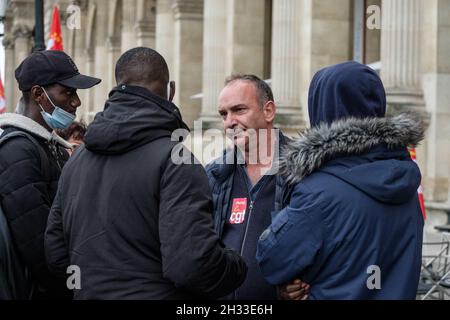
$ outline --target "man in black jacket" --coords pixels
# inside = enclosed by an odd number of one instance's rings
[[[255,75],[234,75],[228,79],[219,96],[219,113],[222,117],[225,131],[233,139],[234,147],[224,151],[223,156],[210,163],[206,168],[213,195],[215,228],[226,245],[240,252],[248,266],[248,275],[242,286],[225,298],[236,300],[277,300],[277,291],[275,286],[271,285],[263,278],[256,261],[256,246],[259,236],[271,224],[271,214],[281,210],[284,201],[281,197],[284,183],[281,176],[277,175],[276,164],[280,149],[287,144],[288,140],[279,130],[274,128],[276,109],[271,88]],[[297,280],[280,287],[279,296],[284,299],[302,299],[308,286]]]
[[[246,265],[238,254],[225,248],[214,231],[212,221],[212,204],[207,176],[201,165],[175,164],[170,157],[178,142],[171,139],[172,132],[178,129],[187,129],[176,106],[171,103],[175,89],[172,81],[168,94],[169,72],[164,58],[152,49],[140,47],[125,52],[118,61],[116,67],[116,78],[118,86],[111,91],[103,112],[97,114],[85,137],[85,144],[74,154],[65,167],[48,223],[45,242],[49,265],[57,273],[64,273],[68,265],[76,265],[80,271],[80,286],[75,291],[75,299],[169,299],[218,298],[231,292],[242,283],[246,274]]]
[[[70,125],[80,104],[76,89],[89,88],[99,83],[100,79],[81,75],[70,57],[62,51],[41,51],[32,54],[24,60],[16,70],[15,75],[23,96],[23,115],[15,114],[4,114],[0,116],[0,126],[3,130],[1,138],[8,137],[0,146],[0,204],[5,216],[15,251],[31,277],[32,288],[17,288],[23,284],[15,283],[13,279],[6,280],[11,284],[0,288],[0,297],[25,299],[29,297],[39,299],[70,297],[71,293],[66,287],[65,279],[56,279],[49,271],[46,264],[44,250],[44,234],[51,205],[55,196],[61,169],[68,157],[64,148],[70,148],[69,144],[52,133],[53,129],[63,128]],[[26,137],[24,133],[29,134],[31,139]],[[13,289],[17,292],[9,293]]]

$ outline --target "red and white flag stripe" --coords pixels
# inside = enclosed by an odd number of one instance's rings
[[[424,202],[423,189],[421,185],[420,185],[418,189],[418,193],[419,201],[422,212],[422,214],[425,221],[426,219],[426,214]],[[412,160],[417,164],[416,153],[416,152],[415,148],[409,148],[410,155]]]
[[[2,81],[0,76],[0,114],[6,112],[6,102],[4,93],[4,89]]]

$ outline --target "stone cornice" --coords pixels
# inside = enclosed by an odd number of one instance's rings
[[[6,51],[7,50],[14,49],[14,38],[9,35],[5,35],[5,36],[2,41],[2,43]]]
[[[74,5],[78,5],[80,8],[82,12],[86,12],[88,8],[88,0],[75,0],[70,2],[74,4]]]
[[[25,19],[25,20],[29,19],[30,12],[34,17],[34,1],[32,0],[14,0],[10,2],[10,10],[12,11],[14,18],[14,20],[20,20]]]
[[[17,24],[12,27],[12,34],[14,38],[14,39],[19,38],[31,38],[32,36],[32,30],[30,26],[23,24]]]
[[[203,14],[204,0],[174,0],[172,6],[173,11],[175,20],[203,20]]]
[[[155,21],[140,20],[139,22],[138,20],[134,27],[138,34],[138,37],[153,36],[155,35],[155,30],[156,26]]]

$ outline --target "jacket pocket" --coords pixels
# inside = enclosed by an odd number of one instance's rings
[[[289,219],[287,212],[283,211],[278,213],[273,220],[271,225],[262,233],[259,239],[258,250],[258,256],[262,256],[275,245],[280,235],[280,229],[288,223]]]
[[[273,233],[278,233],[281,228],[290,220],[286,211],[281,211],[283,212],[276,213],[272,213],[272,215],[274,218],[270,227]]]

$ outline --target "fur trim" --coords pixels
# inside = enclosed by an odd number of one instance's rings
[[[370,118],[362,119],[350,118],[337,121],[329,125],[324,124],[308,130],[297,139],[293,141],[284,149],[280,162],[280,172],[289,184],[297,183],[305,177],[309,175],[329,161],[344,156],[361,155],[380,144],[385,143],[389,149],[395,149],[418,145],[424,138],[425,130],[425,124],[418,113],[404,113],[392,118]]]
[[[30,118],[19,114],[11,113],[5,113],[0,115],[0,127],[12,126],[23,130],[33,134],[42,138],[51,143],[57,143],[67,149],[72,149],[72,145],[62,138],[57,135],[54,131],[50,133],[48,130]]]

